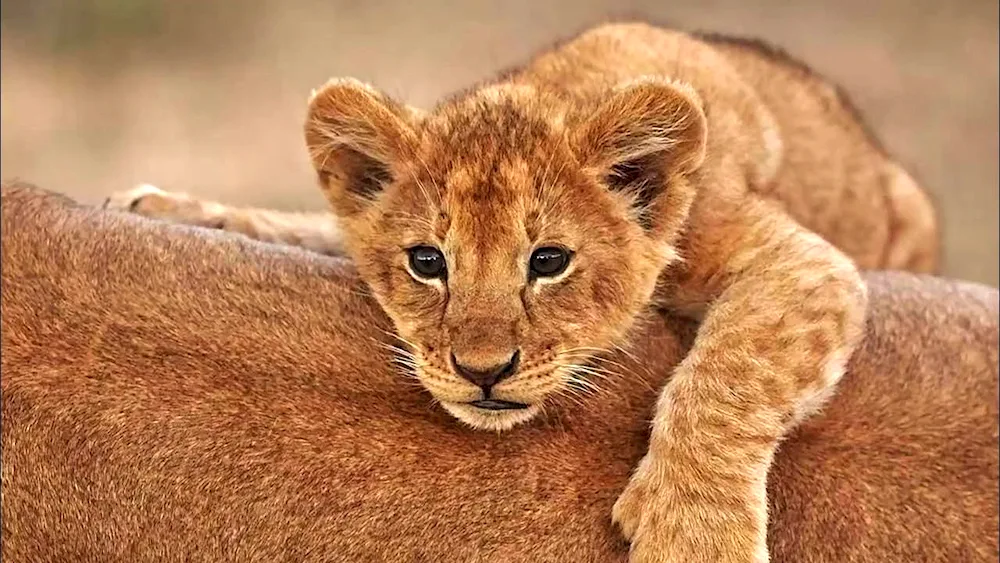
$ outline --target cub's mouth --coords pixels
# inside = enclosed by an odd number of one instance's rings
[[[486,399],[484,400],[478,400],[469,402],[468,404],[478,408],[492,411],[515,410],[520,410],[529,408],[529,405],[522,403],[510,401],[493,399]]]
[[[527,422],[537,416],[541,409],[540,405],[523,403],[498,399],[481,399],[473,401],[458,402],[440,401],[441,405],[446,411],[459,420],[472,427],[481,430],[504,431]]]

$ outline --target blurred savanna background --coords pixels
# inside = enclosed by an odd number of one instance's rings
[[[943,212],[946,275],[998,285],[998,1],[990,0],[562,0],[445,1],[376,0],[2,0],[2,15],[2,113],[2,177],[21,178],[92,203],[141,181],[231,203],[301,210],[325,205],[314,183],[300,134],[308,92],[332,76],[353,75],[417,106],[429,106],[440,96],[482,78],[587,25],[611,18],[644,18],[681,27],[756,36],[781,46],[844,86],[887,147],[933,192]]]

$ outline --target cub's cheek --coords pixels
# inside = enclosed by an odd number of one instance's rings
[[[440,340],[441,324],[445,302],[437,296],[424,293],[408,293],[393,296],[382,304],[382,308],[393,319],[400,334],[413,342],[423,346]],[[433,343],[430,348],[438,348]]]
[[[593,301],[592,292],[578,283],[572,286],[545,288],[541,293],[532,297],[527,304],[528,313],[537,336],[534,340],[544,340],[546,333],[555,334],[562,334],[567,326],[576,324],[581,326],[593,318],[601,307]]]

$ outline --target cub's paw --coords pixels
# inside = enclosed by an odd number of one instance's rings
[[[768,563],[768,554],[766,544],[766,494],[748,495],[745,499],[732,497],[734,488],[718,483],[708,486],[704,483],[695,483],[697,472],[689,468],[670,467],[663,457],[647,454],[640,463],[628,485],[613,507],[613,519],[631,543],[630,563]],[[678,476],[688,481],[678,483]]]
[[[176,200],[182,199],[183,196],[168,193],[150,184],[141,184],[132,189],[115,193],[105,199],[102,208],[109,209],[125,210],[142,214],[142,210],[169,209],[173,207]]]
[[[223,228],[223,220],[218,210],[205,203],[184,194],[168,192],[149,184],[142,184],[134,188],[113,194],[104,201],[103,208],[126,211],[147,217],[168,220],[174,222],[212,228]]]

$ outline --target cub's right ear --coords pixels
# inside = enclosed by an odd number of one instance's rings
[[[363,211],[393,178],[393,171],[397,164],[411,152],[415,144],[415,134],[411,123],[416,113],[404,105],[390,99],[373,88],[354,79],[333,79],[313,94],[310,100],[305,128],[305,136],[312,163],[318,174],[324,193],[336,212],[341,215],[350,215]]]

